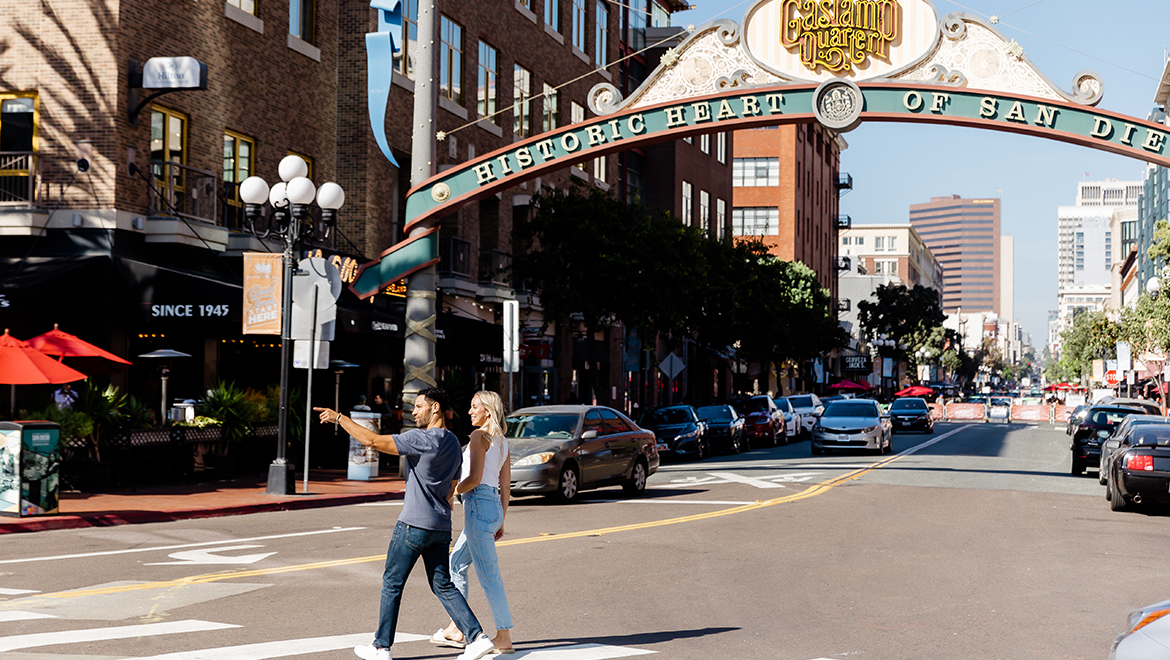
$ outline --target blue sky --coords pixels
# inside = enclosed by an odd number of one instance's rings
[[[1057,277],[1056,268],[1057,206],[1074,204],[1077,184],[1088,172],[1091,179],[1142,180],[1147,166],[1141,161],[1043,139],[984,130],[904,124],[863,124],[845,136],[850,148],[841,155],[841,170],[854,176],[854,190],[841,199],[841,212],[851,215],[855,224],[907,222],[909,206],[937,196],[956,194],[966,197],[1000,197],[1002,201],[1002,234],[1015,236],[1015,316],[1032,338],[1038,352],[1047,342],[1047,313],[1056,307]],[[954,11],[1001,16],[1000,32],[1024,46],[1026,56],[1053,82],[1068,91],[1077,72],[1088,70],[1098,73],[1105,83],[1104,97],[1097,107],[1145,119],[1149,114],[1170,41],[1170,2],[1163,0],[933,0],[940,17]],[[697,25],[719,17],[739,22],[756,0],[690,0],[696,9],[673,15],[674,25]]]

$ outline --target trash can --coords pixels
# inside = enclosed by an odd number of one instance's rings
[[[57,423],[46,421],[17,421],[13,422],[0,422],[0,515],[23,517],[57,514],[59,499],[59,477],[61,458],[59,450],[60,429]]]
[[[363,445],[350,434],[349,439],[349,458],[347,470],[347,479],[368,481],[378,476],[379,457],[377,451]],[[375,432],[380,433],[381,414],[376,412],[351,412],[345,415],[358,424]]]

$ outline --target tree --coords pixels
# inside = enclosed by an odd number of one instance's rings
[[[1156,264],[1163,264],[1170,259],[1170,223],[1166,220],[1158,220],[1155,224],[1150,246],[1147,251],[1147,255],[1150,260]]]
[[[938,294],[932,289],[919,285],[909,288],[902,284],[890,284],[880,285],[874,295],[877,301],[865,300],[858,303],[858,324],[868,333],[881,334],[909,346],[916,336],[921,341],[930,334],[933,328],[941,326],[946,318],[938,299]]]
[[[1116,344],[1120,337],[1120,326],[1103,311],[1089,311],[1075,314],[1072,325],[1061,333],[1062,347],[1060,360],[1045,373],[1051,381],[1078,381],[1091,373],[1093,361],[1114,355]]]
[[[1136,356],[1143,356],[1151,354],[1165,356],[1170,347],[1170,295],[1154,296],[1142,295],[1135,307],[1122,310],[1120,318],[1118,335],[1121,341],[1130,343],[1132,353]],[[1161,393],[1164,383],[1157,362],[1153,360],[1147,360],[1147,367],[1154,366],[1153,380]],[[1166,395],[1162,391],[1162,405],[1166,407]]]

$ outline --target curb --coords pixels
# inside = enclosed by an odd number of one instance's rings
[[[198,508],[163,511],[131,511],[115,513],[100,513],[38,517],[8,521],[0,520],[0,534],[94,527],[105,527],[128,524],[139,524],[242,515],[257,513],[311,509],[404,498],[404,491],[389,492],[304,499],[279,500],[261,503],[217,508]]]

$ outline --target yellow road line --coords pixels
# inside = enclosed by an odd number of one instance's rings
[[[546,535],[498,542],[497,547],[510,546],[603,535],[699,521],[743,513],[777,505],[801,500],[825,493],[835,487],[873,472],[914,453],[916,449],[888,457],[869,466],[855,470],[812,486],[802,492],[773,499],[705,513],[598,529]],[[154,589],[167,589],[196,584],[326,568],[381,561],[386,560],[384,555],[369,556],[263,569],[224,572],[192,576],[172,580],[43,594],[21,599],[21,608],[34,607],[37,599],[54,599],[111,594]],[[960,428],[919,447],[926,446],[964,429]],[[0,611],[11,608],[0,602]]]

